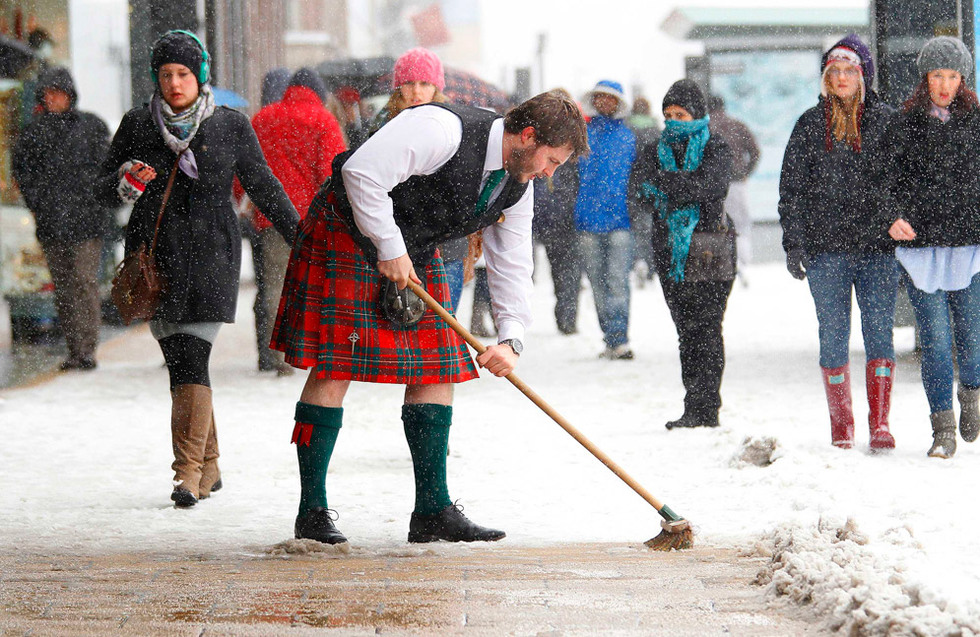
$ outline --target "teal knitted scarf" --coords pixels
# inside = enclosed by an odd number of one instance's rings
[[[700,119],[689,121],[668,120],[657,147],[659,163],[661,170],[672,172],[691,172],[697,169],[703,157],[703,152],[710,136],[708,124],[711,117],[707,116]],[[667,195],[654,185],[645,181],[641,187],[641,197],[653,200],[660,218],[667,222],[671,247],[671,264],[669,275],[675,282],[682,282],[693,232],[700,218],[700,204],[690,204],[674,210],[669,210]],[[678,167],[671,145],[683,141],[687,142],[683,165]]]

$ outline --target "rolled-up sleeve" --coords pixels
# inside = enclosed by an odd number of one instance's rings
[[[531,325],[531,304],[533,260],[533,249],[531,237],[531,230],[533,215],[533,183],[529,183],[526,191],[518,202],[503,211],[504,217],[502,221],[486,228],[483,234],[484,250],[494,318],[498,332],[498,341],[514,338],[524,340],[526,329]]]

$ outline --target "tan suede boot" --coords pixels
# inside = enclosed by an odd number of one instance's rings
[[[210,430],[212,426],[212,392],[210,387],[193,384],[177,385],[173,392],[172,421],[172,435],[174,459],[172,466],[175,473],[174,480],[174,490],[170,498],[181,508],[194,506],[199,498],[205,452]]]
[[[218,490],[222,487],[220,472],[217,461],[219,454],[216,432],[216,426],[212,408],[211,426],[210,426],[207,440],[204,451],[202,475],[199,485],[199,499],[203,499],[209,497],[210,493]]]

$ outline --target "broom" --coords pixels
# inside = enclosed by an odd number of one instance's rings
[[[512,372],[505,377],[509,381],[602,463],[646,501],[655,508],[662,518],[661,524],[662,530],[657,536],[646,541],[644,545],[654,550],[667,551],[674,549],[687,549],[693,546],[694,533],[690,522],[676,514],[672,509],[657,499],[579,431]],[[428,307],[439,316],[480,355],[487,348],[467,330],[444,308],[418,284],[409,279],[408,287],[425,302]]]

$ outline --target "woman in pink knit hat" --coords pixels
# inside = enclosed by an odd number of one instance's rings
[[[408,107],[431,102],[444,102],[448,101],[442,92],[445,87],[445,81],[442,63],[436,54],[424,48],[418,47],[409,50],[397,59],[394,67],[392,84],[393,92],[388,102],[379,114],[375,124],[375,131]]]

